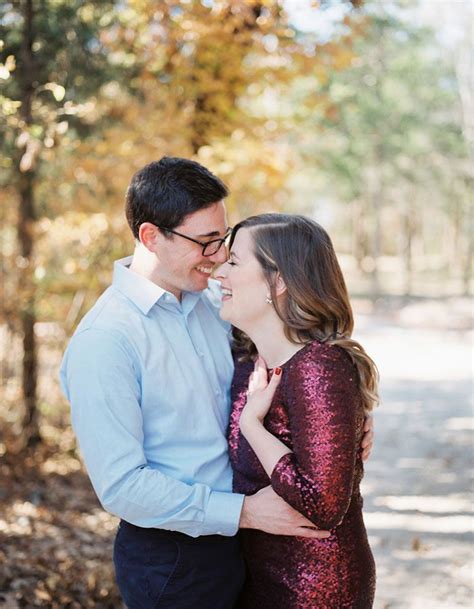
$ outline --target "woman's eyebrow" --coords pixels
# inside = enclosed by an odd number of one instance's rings
[[[229,253],[229,255],[238,259],[240,259],[240,258],[235,252],[231,250]]]

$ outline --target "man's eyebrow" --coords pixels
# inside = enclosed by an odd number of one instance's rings
[[[213,231],[203,234],[195,235],[198,237],[221,237],[221,233],[218,231]],[[230,227],[228,227],[224,233],[224,235],[225,235],[230,232]]]
[[[213,231],[203,234],[199,234],[195,236],[199,237],[214,237],[214,236],[218,237],[220,236],[220,232],[218,231]]]

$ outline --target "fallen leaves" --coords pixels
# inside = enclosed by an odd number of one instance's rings
[[[117,519],[103,511],[96,499],[87,477],[74,457],[57,453],[49,454],[47,449],[43,448],[26,459],[4,455],[1,462],[0,526],[0,606],[9,609],[40,607],[54,609],[115,609],[121,606],[121,600],[115,584],[112,559],[112,546]],[[57,467],[50,466],[57,461]]]

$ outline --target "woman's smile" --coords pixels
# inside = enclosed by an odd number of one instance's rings
[[[222,286],[221,285],[222,298],[222,302],[227,301],[231,299],[232,297],[232,290],[229,289],[229,288]]]

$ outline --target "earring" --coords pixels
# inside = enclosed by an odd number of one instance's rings
[[[269,295],[267,295],[266,299],[266,303],[269,304],[273,304],[273,302]]]

